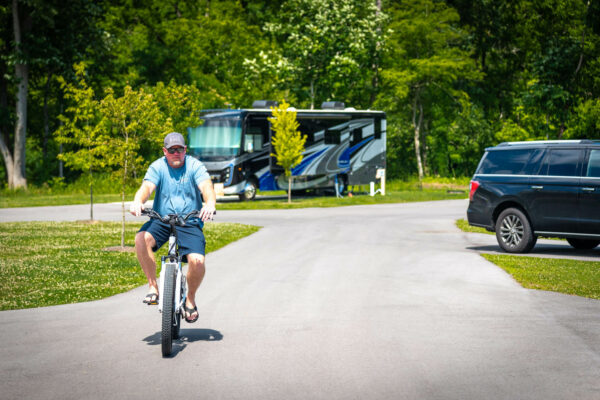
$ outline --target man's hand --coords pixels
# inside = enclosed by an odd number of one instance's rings
[[[212,220],[214,215],[216,211],[216,209],[215,205],[209,204],[204,204],[201,210],[200,211],[199,218],[204,222],[208,220]]]
[[[155,190],[156,186],[151,182],[147,180],[144,180],[139,190],[137,191],[133,201],[130,207],[130,213],[138,218],[141,214],[141,212],[144,208],[144,204],[148,199],[153,191]]]
[[[142,203],[135,201],[131,203],[130,209],[130,213],[135,216],[138,217],[141,215],[141,211],[144,209],[144,205]]]

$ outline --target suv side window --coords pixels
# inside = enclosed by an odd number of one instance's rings
[[[531,157],[536,150],[534,149],[523,149],[515,150],[508,150],[488,151],[479,168],[477,174],[496,174],[519,175],[527,174],[525,170]]]
[[[587,172],[584,176],[591,177],[600,177],[600,150],[591,150],[590,152],[588,164],[587,168]]]
[[[579,164],[583,154],[583,150],[579,149],[551,149],[544,159],[539,175],[556,176],[579,176]]]

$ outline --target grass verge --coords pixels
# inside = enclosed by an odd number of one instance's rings
[[[545,258],[515,255],[480,254],[486,259],[503,269],[525,288],[551,291],[596,299],[600,299],[600,262],[563,259]],[[482,228],[470,226],[466,220],[460,219],[455,222],[458,228],[465,232],[485,233],[494,235],[494,232],[490,232]]]
[[[563,259],[556,259],[503,255],[481,254],[484,258],[499,266],[510,274],[525,288],[552,291],[596,299],[600,299],[600,262]]]
[[[458,228],[465,232],[483,233],[488,234],[494,235],[496,234],[485,229],[486,228],[477,227],[469,225],[468,221],[464,219],[460,219],[455,221],[455,223]]]
[[[146,283],[146,279],[138,263],[134,253],[106,251],[102,249],[120,244],[121,224],[116,222],[101,222],[94,224],[75,222],[26,222],[22,223],[0,223],[0,277],[0,310],[19,309],[80,302],[100,299],[129,290]],[[232,242],[257,231],[259,227],[229,223],[210,223],[205,226],[204,231],[207,243],[207,252],[214,251]],[[133,246],[134,237],[141,223],[126,223],[126,245]],[[166,245],[157,253],[157,261],[162,254],[166,254]]]
[[[429,178],[420,183],[416,180],[408,181],[388,181],[386,188],[386,196],[377,195],[372,197],[367,194],[368,186],[355,187],[355,194],[351,197],[347,195],[339,199],[332,195],[328,196],[307,196],[301,197],[293,196],[291,205],[287,203],[287,198],[264,200],[259,199],[249,202],[239,202],[236,196],[231,196],[227,200],[219,202],[217,209],[259,209],[282,208],[333,207],[349,205],[374,204],[468,198],[468,180],[462,179],[436,179]],[[0,192],[0,208],[28,207],[81,204],[89,204],[90,199],[89,194],[84,192],[70,193],[52,193],[48,190],[44,191],[40,189],[32,190],[13,191],[5,190]],[[120,194],[104,194],[94,194],[94,203],[121,202]],[[265,192],[261,194],[286,196],[287,192],[279,191],[277,192]],[[126,194],[126,201],[132,201],[135,191]]]

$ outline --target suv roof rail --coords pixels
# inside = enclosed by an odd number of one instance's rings
[[[501,142],[496,146],[526,145],[550,144],[564,144],[587,143],[592,143],[597,142],[587,139],[583,139],[579,140],[548,140],[528,141]]]

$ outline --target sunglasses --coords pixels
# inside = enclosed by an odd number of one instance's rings
[[[173,154],[177,153],[179,154],[184,152],[185,150],[185,148],[169,148],[167,150],[169,154]]]

